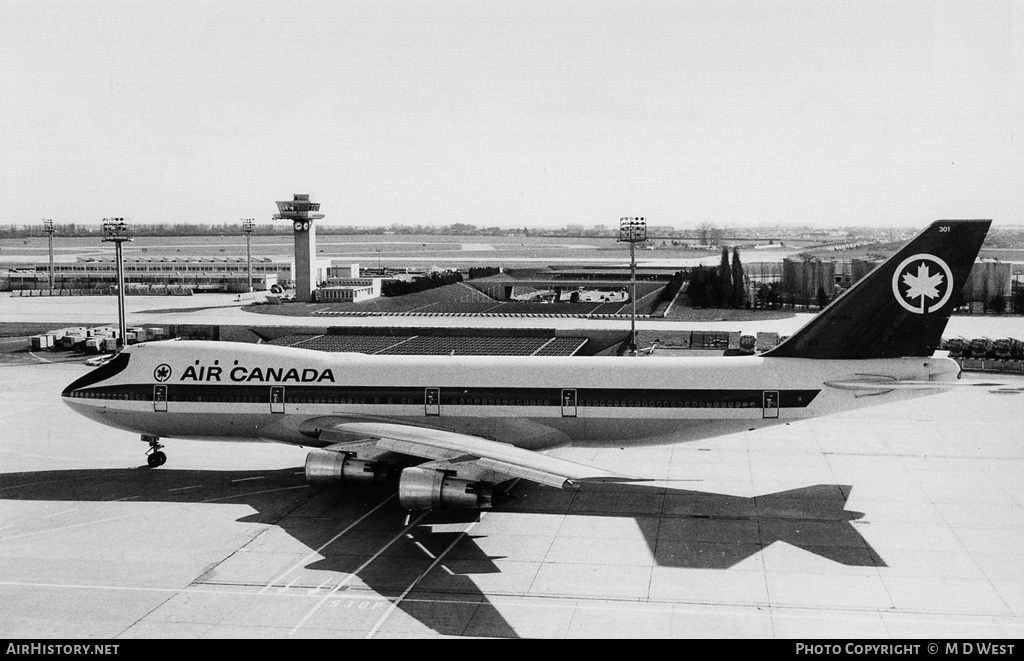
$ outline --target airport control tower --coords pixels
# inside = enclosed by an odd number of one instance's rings
[[[292,201],[277,201],[278,212],[273,218],[291,221],[293,225],[294,243],[294,271],[293,276],[296,290],[295,301],[312,302],[316,284],[315,260],[317,253],[314,221],[324,218],[323,214],[318,213],[320,204],[311,202],[308,194],[294,194]]]

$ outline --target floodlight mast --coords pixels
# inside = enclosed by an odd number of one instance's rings
[[[635,249],[636,243],[647,241],[646,221],[645,217],[621,217],[618,242],[628,242],[630,247],[631,283],[631,300],[632,306],[629,350],[632,355],[637,355],[636,328],[636,272]]]
[[[115,242],[116,258],[118,307],[119,335],[116,340],[117,351],[122,350],[126,343],[126,329],[124,295],[124,277],[122,247],[123,242],[133,240],[128,236],[130,228],[124,218],[116,217],[112,218],[104,218],[102,224],[104,235],[103,242]]]
[[[43,219],[44,229],[48,235],[49,270],[49,279],[48,277],[49,288],[52,292],[55,284],[54,279],[54,264],[53,241],[53,237],[55,230],[54,221],[51,219]]]
[[[248,290],[251,295],[254,292],[252,271],[251,250],[251,236],[254,230],[254,218],[246,218],[242,220],[242,230],[246,236],[247,273],[248,275]]]

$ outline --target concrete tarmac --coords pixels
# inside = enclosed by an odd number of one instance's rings
[[[144,446],[135,435],[103,427],[74,414],[59,401],[60,389],[89,369],[78,363],[0,365],[0,638],[118,638],[669,637],[979,639],[1024,637],[1024,377],[999,377],[1003,388],[963,388],[935,396],[715,439],[649,448],[564,449],[560,456],[654,479],[652,483],[562,491],[520,482],[511,489],[514,498],[483,514],[405,513],[389,487],[324,489],[307,486],[302,473],[304,450],[272,444],[167,441],[168,464],[158,469],[145,468]]]

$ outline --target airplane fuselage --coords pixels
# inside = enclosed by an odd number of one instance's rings
[[[157,437],[280,442],[321,448],[343,440],[321,432],[331,420],[371,420],[434,428],[487,438],[534,450],[567,445],[585,446],[670,443],[720,435],[938,392],[943,382],[955,379],[960,368],[946,357],[855,360],[817,360],[753,356],[698,358],[653,357],[631,358],[585,357],[387,356],[329,353],[294,348],[194,341],[144,343],[126,349],[117,359],[72,383],[63,393],[64,401],[75,410],[106,425]],[[935,389],[852,391],[826,385],[866,376],[936,382]]]

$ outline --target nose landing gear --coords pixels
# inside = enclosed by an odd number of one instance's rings
[[[148,443],[150,447],[147,451],[147,463],[152,468],[158,467],[166,463],[167,457],[161,450],[164,446],[159,441],[159,437],[150,435],[142,435],[142,441]]]

